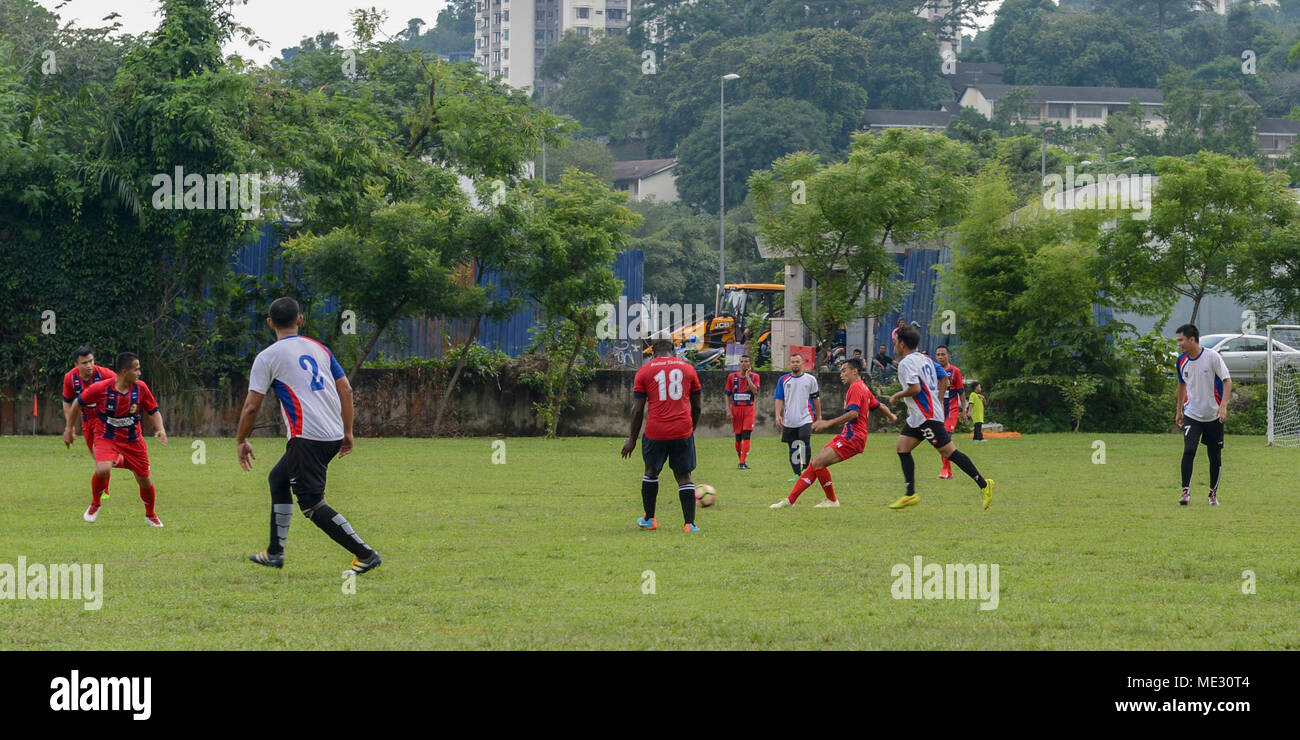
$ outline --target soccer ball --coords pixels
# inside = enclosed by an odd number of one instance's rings
[[[717,496],[716,491],[713,487],[707,484],[696,484],[696,498],[698,503],[704,507],[711,507],[716,501]]]

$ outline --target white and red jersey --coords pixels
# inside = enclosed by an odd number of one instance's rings
[[[918,351],[913,351],[904,357],[898,367],[899,379],[904,389],[913,384],[920,385],[921,392],[904,400],[909,411],[907,423],[913,427],[918,427],[926,421],[943,421],[945,417],[939,394],[937,368],[939,364]]]
[[[273,391],[279,401],[285,419],[288,439],[300,437],[318,441],[336,441],[344,438],[344,429],[341,412],[341,402],[335,383],[346,374],[330,350],[316,340],[298,335],[283,337],[257,354],[250,373],[249,390],[261,394]]]
[[[647,398],[647,420],[644,433],[646,437],[661,441],[683,439],[693,435],[690,396],[701,392],[701,385],[694,367],[688,363],[674,357],[663,356],[654,358],[638,370],[634,380],[634,398]]]
[[[1223,389],[1222,381],[1231,379],[1228,368],[1220,355],[1214,350],[1202,347],[1200,352],[1194,359],[1185,353],[1178,356],[1177,363],[1179,380],[1183,393],[1183,412],[1185,417],[1202,422],[1217,421],[1219,405],[1222,401]]]
[[[87,380],[82,379],[78,370],[75,366],[64,376],[62,396],[65,402],[70,403],[78,399],[83,391],[94,383],[103,380],[116,378],[115,371],[94,364],[91,379]],[[83,405],[81,411],[83,425],[97,419],[94,405]]]

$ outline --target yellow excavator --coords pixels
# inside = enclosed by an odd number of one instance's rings
[[[781,315],[781,308],[776,305],[778,296],[784,296],[785,286],[781,284],[761,283],[726,284],[715,312],[706,315],[702,320],[672,329],[672,338],[678,349],[698,349],[699,353],[696,358],[696,367],[704,367],[721,358],[728,343],[748,343],[752,336],[745,322],[750,315],[758,314],[770,319]],[[755,367],[763,365],[770,356],[770,328],[764,328],[756,338],[759,357],[752,358]],[[644,354],[651,353],[648,347]]]

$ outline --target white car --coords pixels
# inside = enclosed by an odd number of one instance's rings
[[[1247,382],[1267,382],[1267,352],[1268,340],[1267,336],[1240,334],[1211,334],[1200,337],[1201,347],[1213,349],[1222,356],[1233,380]],[[1279,341],[1274,339],[1274,354],[1285,356],[1290,364],[1300,363],[1300,351]]]

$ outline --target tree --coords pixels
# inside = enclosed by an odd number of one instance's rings
[[[547,396],[542,413],[549,418],[548,436],[554,437],[566,402],[575,362],[584,349],[595,345],[594,334],[600,317],[599,304],[615,301],[623,288],[611,269],[617,252],[626,247],[630,232],[640,223],[640,217],[624,207],[625,195],[615,192],[590,175],[571,170],[564,175],[558,187],[532,181],[528,183],[538,211],[545,216],[534,223],[527,238],[528,249],[509,279],[512,285],[538,302],[545,326],[565,328],[542,338],[549,365],[563,361],[562,372],[548,372]]]
[[[1166,30],[1176,29],[1192,21],[1199,12],[1212,11],[1213,3],[1208,0],[1093,0],[1093,11],[1130,21],[1137,20],[1147,28],[1154,30],[1157,36],[1163,37]]]
[[[1114,294],[1154,303],[1171,304],[1177,295],[1186,296],[1194,302],[1188,322],[1196,323],[1201,300],[1208,294],[1227,293],[1251,276],[1245,271],[1252,255],[1262,253],[1275,229],[1294,219],[1296,206],[1283,173],[1263,174],[1253,162],[1206,151],[1185,159],[1162,157],[1157,162],[1158,185],[1153,195],[1149,220],[1119,218],[1116,228],[1101,241],[1101,251]]]
[[[594,139],[569,139],[564,145],[547,151],[546,181],[550,184],[559,184],[563,171],[571,167],[579,171],[592,174],[607,185],[613,186],[614,157],[609,148]],[[536,172],[540,175],[542,162],[539,158],[535,164]]]
[[[623,37],[602,35],[590,39],[570,31],[560,43],[543,57],[540,72],[545,79],[562,84],[547,95],[543,103],[556,113],[570,115],[579,121],[591,136],[609,135],[613,129],[636,80],[641,76],[642,60],[627,44]]]
[[[868,41],[867,53],[871,66],[871,74],[865,88],[869,104],[874,108],[932,110],[953,97],[952,89],[942,76],[938,42],[930,22],[909,13],[879,13],[868,18],[854,27],[854,33]]]
[[[781,253],[798,261],[817,285],[817,311],[810,326],[819,335],[822,327],[858,317],[879,316],[895,308],[906,287],[896,278],[897,266],[885,247],[888,241],[904,245],[934,236],[944,225],[954,222],[965,209],[971,152],[964,146],[942,135],[892,128],[881,134],[857,134],[847,162],[825,165],[816,155],[802,152],[779,159],[771,169],[756,173],[750,179],[760,231],[764,239]]]
[[[1007,65],[1005,77],[1008,83],[1018,85],[1060,85],[1085,86],[1152,87],[1166,68],[1165,56],[1150,35],[1113,17],[1091,14],[1075,14],[1035,10],[1024,24],[1010,28],[1000,40],[1000,60]]]
[[[1159,85],[1165,96],[1161,112],[1166,124],[1162,137],[1162,152],[1170,156],[1182,156],[1205,150],[1241,157],[1253,157],[1259,149],[1254,127],[1262,116],[1261,108],[1239,92],[1204,90],[1191,83],[1185,71],[1178,70],[1162,78]]]
[[[826,136],[826,117],[809,103],[788,99],[774,101],[753,100],[728,109],[728,121],[726,131],[726,195],[728,208],[737,205],[745,199],[748,177],[752,172],[769,167],[778,157],[796,151],[810,151],[828,154],[833,150]],[[681,199],[711,213],[718,211],[718,180],[720,168],[718,160],[719,132],[715,127],[721,122],[715,117],[712,123],[703,125],[681,143],[676,185]]]

